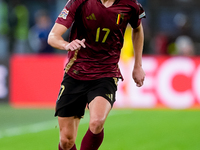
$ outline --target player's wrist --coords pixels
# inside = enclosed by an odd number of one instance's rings
[[[134,68],[141,68],[142,67],[142,63],[135,63],[134,66]]]
[[[65,43],[62,45],[63,49],[68,51],[70,49],[68,47],[69,43],[67,43],[69,42]]]

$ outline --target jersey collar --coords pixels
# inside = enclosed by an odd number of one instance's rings
[[[115,1],[112,5],[116,4],[121,0],[115,0]],[[102,4],[101,0],[96,0],[98,1]]]

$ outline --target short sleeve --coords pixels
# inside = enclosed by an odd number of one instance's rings
[[[67,28],[71,28],[70,27],[74,21],[75,16],[76,12],[76,11],[79,7],[85,0],[69,0],[59,15],[56,20],[56,24],[57,23],[61,24],[67,27]]]
[[[137,7],[136,5],[135,10],[131,11],[133,12],[131,18],[129,22],[131,24],[132,28],[136,28],[140,25],[141,21],[141,19],[146,17],[145,11],[144,10],[141,4],[137,2],[136,1]]]

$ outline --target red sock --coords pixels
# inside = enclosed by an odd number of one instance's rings
[[[76,147],[75,143],[74,146],[69,150],[77,150]]]
[[[69,150],[77,150],[76,147],[75,143],[74,146]],[[59,145],[59,150],[63,150],[60,145],[60,142]]]
[[[98,149],[100,146],[103,140],[104,136],[104,132],[103,130],[98,134],[93,134],[90,130],[89,128],[85,135],[82,141],[80,150],[98,150]]]
[[[60,145],[60,142],[58,148],[59,150],[63,150]]]

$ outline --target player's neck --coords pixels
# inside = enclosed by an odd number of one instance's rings
[[[101,0],[102,4],[106,7],[108,7],[112,6],[115,1],[116,0]]]

